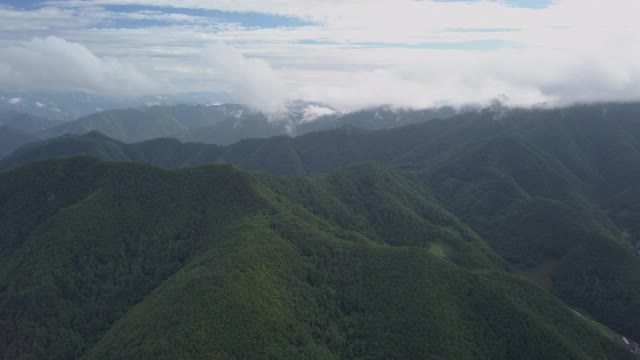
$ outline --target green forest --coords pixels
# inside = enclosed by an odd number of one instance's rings
[[[0,163],[0,358],[24,359],[634,359],[620,338],[640,339],[640,258],[635,254],[640,228],[640,104],[605,104],[549,110],[486,110],[389,129],[366,130],[351,126],[299,136],[246,140],[224,147],[161,138],[127,145],[97,132],[62,136],[22,146]]]

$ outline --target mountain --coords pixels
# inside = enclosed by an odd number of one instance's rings
[[[0,111],[0,158],[8,155],[22,145],[40,140],[37,134],[42,131],[50,127],[57,125],[56,122],[26,114],[10,111]]]
[[[0,111],[13,111],[30,114],[34,116],[63,121],[73,121],[100,111],[158,105],[195,104],[202,104],[225,103],[231,100],[228,94],[219,92],[206,92],[162,95],[125,98],[104,97],[79,91],[52,91],[46,90],[24,91],[0,91]]]
[[[82,152],[109,158],[146,162],[172,168],[212,162],[229,163],[249,171],[267,171],[277,175],[321,175],[358,163],[375,161],[391,167],[416,183],[443,207],[480,236],[501,259],[508,263],[512,271],[546,289],[571,306],[627,336],[640,339],[640,327],[634,319],[640,317],[640,259],[634,254],[640,247],[640,189],[637,184],[640,173],[640,104],[579,105],[560,109],[489,109],[464,113],[449,119],[436,120],[390,129],[369,131],[348,126],[342,128],[295,137],[281,136],[268,139],[245,140],[225,147],[160,139],[134,144],[122,144],[103,137],[96,141],[83,137],[66,137],[24,147],[0,163],[0,168],[5,170],[40,159],[75,153],[68,150],[80,142],[87,142],[101,150]],[[106,156],[105,147],[113,147],[113,153],[123,157]]]
[[[125,142],[135,142],[163,136],[185,130],[185,126],[173,118],[141,109],[125,109],[121,110],[114,110],[97,113],[75,121],[66,123],[56,127],[47,130],[40,135],[47,138],[58,136],[65,134],[80,134],[92,131],[99,131],[107,135]]]
[[[36,137],[21,131],[5,125],[0,125],[0,158],[6,156],[12,152],[17,148],[25,144],[40,140]]]
[[[207,105],[161,105],[145,107],[144,109],[159,116],[170,117],[181,123],[185,128],[192,129],[202,128],[213,125],[230,118],[238,118],[243,116],[243,114],[249,114],[253,113],[250,109],[245,106],[236,104],[230,104]]]
[[[454,116],[456,112],[449,108],[440,108],[415,111],[385,107],[369,109],[353,113],[343,114],[325,105],[298,101],[292,103],[283,111],[271,114],[265,114],[240,105],[231,104],[209,105],[162,105],[139,108],[110,110],[93,114],[78,120],[61,125],[43,132],[40,136],[48,138],[66,134],[81,134],[91,131],[98,131],[120,141],[127,142],[143,141],[159,137],[173,137],[186,142],[198,142],[221,145],[229,145],[243,139],[256,138],[265,138],[280,135],[299,135],[315,131],[339,128],[348,125],[370,130],[398,127],[404,125]]]
[[[40,90],[25,92],[0,91],[0,113],[17,112],[40,118],[50,119],[60,122],[74,122],[50,131],[43,131],[52,126],[41,126],[41,137],[59,136],[66,133],[79,134],[94,130],[102,132],[121,141],[128,142],[142,141],[161,136],[178,138],[184,141],[195,141],[223,145],[227,145],[246,138],[263,138],[278,135],[300,135],[315,131],[331,129],[349,125],[371,130],[401,126],[406,124],[453,116],[458,111],[447,107],[417,111],[393,108],[388,106],[372,108],[344,114],[325,104],[303,101],[291,101],[279,112],[272,114],[264,114],[245,106],[228,104],[232,100],[228,94],[221,92],[207,92],[146,96],[135,98],[118,98],[98,96],[79,91],[55,91]],[[185,127],[167,127],[168,117]],[[142,128],[127,122],[140,123],[157,129]],[[34,131],[18,128],[30,133]]]
[[[449,107],[437,107],[429,109],[414,110],[381,106],[333,116],[324,116],[317,122],[318,118],[307,121],[300,121],[296,128],[295,135],[301,135],[311,132],[325,130],[347,126],[353,126],[361,129],[372,130],[393,128],[411,124],[423,122],[435,119],[443,119],[455,116],[459,111]],[[461,111],[472,111],[470,109]]]
[[[570,309],[547,292],[506,271],[508,267],[480,236],[440,205],[421,185],[394,171],[378,165],[357,165],[320,177],[289,178],[243,172],[225,164],[166,170],[135,162],[104,162],[87,156],[38,162],[0,175],[0,326],[0,356],[4,358],[73,359],[243,358],[374,359],[381,358],[488,359],[633,359],[614,333]]]
[[[91,131],[97,131],[124,142],[133,142],[147,140],[160,137],[177,136],[186,132],[190,129],[197,129],[215,124],[229,118],[234,118],[250,111],[241,105],[225,104],[210,106],[185,105],[171,106],[154,106],[141,108],[121,109],[99,112],[77,120],[44,131],[41,136],[47,138],[68,134],[81,134]]]
[[[183,165],[183,158],[194,156],[207,148],[212,147],[217,151],[218,146],[199,144],[184,144],[174,139],[159,139],[133,144],[127,144],[110,138],[95,130],[84,135],[66,135],[26,145],[18,149],[12,154],[4,159],[0,160],[0,169],[7,170],[39,160],[55,157],[70,157],[80,155],[90,155],[113,160],[120,160],[152,162],[165,167],[178,167]]]
[[[35,135],[49,128],[59,125],[59,122],[22,113],[11,111],[4,112],[0,112],[0,125],[5,125],[20,131],[33,135]]]
[[[0,110],[21,112],[40,117],[62,121],[70,121],[90,114],[103,109],[111,109],[121,107],[126,105],[117,100],[89,94],[83,92],[65,91],[43,91],[16,92],[0,91]]]
[[[187,130],[175,135],[176,138],[187,142],[197,142],[222,145],[228,145],[246,138],[262,138],[285,134],[287,130],[283,123],[270,121],[263,113],[251,113],[227,118],[213,125]]]

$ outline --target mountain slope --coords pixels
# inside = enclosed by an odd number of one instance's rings
[[[29,134],[35,135],[47,129],[60,124],[60,122],[46,119],[27,114],[10,111],[8,112],[0,112],[0,125],[5,125]]]
[[[415,111],[385,107],[369,109],[353,113],[343,114],[318,104],[300,102],[291,104],[286,109],[274,114],[264,114],[241,105],[227,104],[203,106],[197,105],[152,106],[141,108],[103,111],[43,132],[42,137],[49,138],[69,133],[74,134],[81,134],[91,131],[99,131],[117,140],[129,143],[161,137],[172,137],[188,142],[200,142],[209,144],[228,145],[244,139],[263,138],[280,135],[302,135],[313,131],[333,129],[345,126],[354,126],[371,130],[397,127],[408,124],[428,121],[433,119],[454,116],[455,110],[447,108],[440,108]]]
[[[283,358],[596,359],[624,359],[632,356],[597,326],[572,311],[547,293],[503,271],[503,264],[476,235],[414,184],[389,170],[374,166],[356,166],[323,178],[290,179],[247,174],[222,164],[168,171],[136,163],[102,162],[89,157],[43,161],[0,175],[0,223],[21,225],[8,227],[13,232],[0,234],[0,328],[0,350],[3,358],[35,357],[41,359],[66,358]]]
[[[538,109],[523,110],[495,109],[466,113],[450,119],[438,120],[391,129],[368,131],[350,127],[309,134],[293,138],[284,136],[267,139],[244,140],[226,147],[197,144],[183,144],[165,139],[130,145],[117,145],[125,159],[175,167],[211,162],[232,163],[245,170],[266,171],[279,175],[315,175],[360,162],[377,161],[399,170],[419,184],[445,208],[480,235],[516,271],[544,286],[563,300],[626,335],[636,338],[640,337],[640,326],[633,320],[640,309],[640,261],[634,254],[640,247],[640,212],[638,208],[640,189],[636,184],[640,174],[640,106],[636,104],[602,104],[548,110]],[[0,170],[40,158],[61,154],[45,143],[23,152],[19,151],[0,163]]]
[[[98,113],[46,130],[41,135],[46,138],[54,137],[66,134],[81,134],[92,131],[98,131],[106,135],[124,142],[136,142],[164,136],[182,131],[187,128],[178,121],[171,117],[162,115],[143,109],[125,109],[123,110],[112,110]]]
[[[315,131],[319,131],[348,126],[369,130],[387,129],[399,127],[415,123],[420,123],[436,119],[443,119],[453,117],[457,112],[454,108],[445,107],[417,110],[394,108],[386,106],[380,106],[343,114],[339,116],[329,116],[321,118],[320,121],[305,121],[296,125],[294,133],[300,135]]]
[[[61,125],[43,132],[42,136],[48,138],[66,134],[82,134],[92,131],[97,131],[120,141],[128,143],[147,140],[160,137],[176,137],[190,140],[199,139],[209,143],[219,143],[228,144],[249,136],[265,137],[282,133],[282,129],[263,134],[257,126],[268,127],[272,123],[261,114],[253,112],[241,105],[225,104],[209,106],[184,105],[164,106],[152,106],[140,108],[110,110],[96,113],[72,122]],[[247,127],[237,127],[236,121],[247,122]],[[227,120],[228,125],[218,124]]]
[[[259,113],[245,113],[241,113],[235,116],[228,117],[219,121],[212,125],[194,128],[173,135],[177,138],[184,141],[197,142],[222,145],[228,145],[247,138],[264,138],[279,135],[286,133],[286,129],[282,123],[271,121],[263,114]]]
[[[81,136],[69,135],[65,135],[51,139],[38,142],[30,143],[17,149],[9,156],[1,160],[8,170],[9,169],[35,161],[45,159],[52,157],[67,157],[81,155],[91,155],[103,158],[115,160],[130,160],[126,154],[122,143],[97,132],[91,132]]]
[[[39,140],[37,137],[33,136],[21,131],[5,125],[0,125],[0,159],[8,155],[16,149],[21,146],[28,143],[35,142]]]
[[[15,111],[32,115],[65,122],[73,121],[100,111],[148,106],[155,106],[175,104],[201,104],[224,103],[232,101],[228,94],[221,92],[210,92],[163,94],[152,96],[111,98],[79,91],[39,90],[13,92],[0,90],[0,111]]]

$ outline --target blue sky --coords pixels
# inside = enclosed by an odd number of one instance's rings
[[[640,0],[504,0],[500,1],[404,0],[83,0],[0,0],[0,89],[44,88],[87,91],[101,94],[124,95],[196,91],[228,91],[240,102],[253,101],[256,107],[273,108],[286,99],[298,98],[329,103],[340,108],[350,109],[382,103],[414,107],[446,103],[454,104],[485,103],[501,97],[514,105],[633,98],[640,96],[640,27],[636,18],[640,10]]]
[[[1,3],[17,7],[29,7],[35,5],[40,4],[44,1],[38,0],[4,0],[0,2]]]
[[[151,6],[130,5],[105,6],[105,10],[122,13],[129,13],[151,11],[165,13],[180,14],[198,17],[208,18],[215,22],[237,23],[247,27],[269,28],[280,27],[295,27],[312,25],[312,22],[298,18],[273,14],[254,12],[231,12],[212,9],[200,9],[180,8],[160,6],[155,7]],[[143,21],[135,22],[126,23],[126,26],[143,27],[149,24]],[[112,26],[120,26],[121,24],[117,22]]]
[[[272,28],[279,27],[295,27],[313,25],[313,21],[293,16],[285,16],[271,13],[254,11],[226,11],[215,9],[209,9],[181,7],[180,2],[174,2],[173,6],[156,6],[129,4],[125,5],[105,5],[103,9],[116,13],[160,12],[166,14],[179,14],[208,19],[217,22],[237,23],[247,27]],[[113,19],[108,24],[100,25],[121,28],[140,28],[165,25],[170,22],[163,20]],[[47,2],[40,0],[1,0],[0,4],[5,4],[20,9],[34,9],[49,6]],[[553,0],[507,0],[503,2],[514,7],[540,9],[550,6]],[[440,2],[463,3],[470,1],[458,0],[436,0]],[[483,29],[474,29],[479,32]]]
[[[505,2],[513,6],[519,7],[536,8],[542,8],[546,7],[551,4],[554,0],[507,0]],[[32,6],[33,5],[41,4],[45,1],[39,0],[4,0],[0,2],[2,3],[18,7]],[[443,2],[464,2],[467,0],[437,0]]]
[[[257,12],[231,12],[212,9],[183,8],[179,7],[157,6],[137,5],[109,5],[103,6],[104,10],[116,13],[156,12],[168,14],[181,14],[196,17],[208,18],[213,21],[219,22],[236,23],[249,27],[292,27],[310,25],[311,22],[296,17]],[[142,28],[152,26],[165,25],[169,21],[129,20],[126,21],[115,19],[108,25],[114,27]],[[39,0],[1,0],[0,4],[5,4],[20,9],[31,10],[44,7],[48,5],[45,1]]]

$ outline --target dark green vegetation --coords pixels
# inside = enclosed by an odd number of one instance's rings
[[[578,315],[548,293],[506,272],[506,264],[472,231],[415,183],[384,167],[372,165],[353,166],[320,178],[279,178],[264,174],[249,175],[227,165],[210,165],[169,171],[138,163],[104,162],[86,156],[41,162],[0,175],[0,357],[15,359],[201,359],[388,359],[624,359],[632,356],[596,324]]]
[[[102,163],[84,158],[34,164],[2,175],[2,228],[13,229],[2,236],[2,318],[11,319],[1,324],[13,334],[2,343],[4,354],[17,354],[35,346],[34,333],[42,334],[40,349],[49,349],[53,338],[65,338],[64,355],[94,358],[124,357],[305,358],[563,359],[624,358],[600,327],[577,315],[541,288],[524,283],[513,273],[539,284],[565,303],[630,338],[640,338],[640,260],[634,253],[640,244],[640,104],[606,104],[551,110],[510,110],[497,108],[390,129],[370,131],[350,126],[301,136],[246,140],[224,147],[161,138],[127,145],[95,132],[80,136],[64,136],[24,146],[0,162],[3,171],[38,160],[61,156],[92,155],[107,159],[143,162],[171,169],[214,162],[280,175],[323,175],[319,178],[303,177],[279,178],[264,174],[248,175],[223,165],[169,170],[124,163]],[[45,260],[34,256],[49,240],[69,256],[78,251],[90,257],[77,275],[72,260],[48,260],[55,269],[38,275],[47,283],[23,281],[18,274],[37,272]],[[97,285],[87,293],[45,297],[53,302],[36,311],[42,290],[54,294],[87,281]],[[75,219],[57,218],[76,208]],[[61,318],[49,314],[78,312]],[[114,248],[95,251],[103,243]],[[75,276],[73,285],[59,285]],[[26,282],[25,293],[15,292]],[[374,161],[381,165],[356,165]]]

